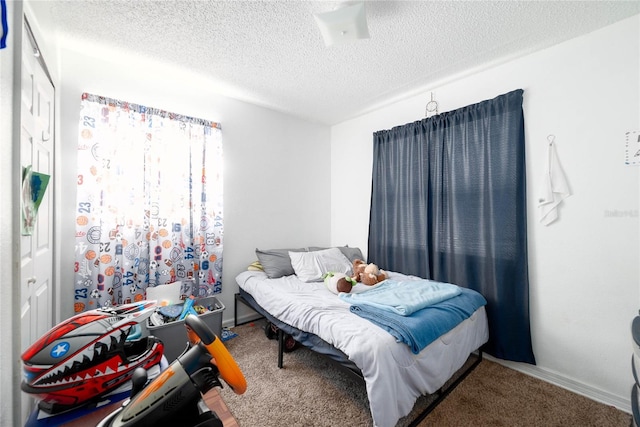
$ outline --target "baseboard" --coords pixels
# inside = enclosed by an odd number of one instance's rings
[[[238,324],[242,324],[264,318],[259,314],[257,314],[254,312],[238,316]],[[222,325],[224,327],[228,327],[230,328],[235,326],[233,317],[230,319],[223,320]]]
[[[585,384],[563,376],[540,367],[523,363],[511,362],[495,358],[485,353],[483,357],[507,367],[560,387],[598,402],[607,405],[612,406],[631,415],[631,407],[630,396],[625,398],[606,392]]]

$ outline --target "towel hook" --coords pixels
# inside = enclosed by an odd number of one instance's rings
[[[549,143],[549,145],[553,145],[553,144],[555,141],[555,135],[551,134],[550,133],[547,137],[547,139]]]
[[[426,105],[425,112],[425,116],[429,118],[429,113],[434,113],[434,111],[437,116],[438,112],[438,102],[434,100],[433,93],[432,91],[431,94],[431,99]]]

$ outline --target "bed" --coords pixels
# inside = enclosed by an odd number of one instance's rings
[[[438,393],[443,385],[462,367],[473,352],[477,352],[488,339],[488,327],[484,306],[480,306],[468,317],[415,354],[407,344],[398,341],[387,331],[369,320],[352,313],[351,304],[330,291],[322,281],[309,280],[309,276],[301,273],[301,268],[294,269],[287,257],[292,251],[305,252],[317,252],[325,250],[321,248],[304,248],[291,250],[256,251],[265,271],[243,271],[236,278],[240,291],[238,297],[305,346],[326,355],[345,366],[349,371],[361,376],[365,381],[373,423],[377,427],[395,426],[398,420],[409,413],[420,395]],[[349,262],[361,255],[357,248],[340,247]],[[388,271],[389,280],[418,280],[418,278]],[[359,292],[364,285],[359,284],[354,287],[354,292]],[[334,269],[337,265],[327,265],[320,269]],[[276,254],[276,258],[265,257],[267,251],[270,256]],[[274,265],[278,267],[278,271],[272,270]]]

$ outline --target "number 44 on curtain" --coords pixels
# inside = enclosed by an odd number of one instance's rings
[[[627,165],[636,166],[640,165],[640,131],[630,131],[626,133],[625,156],[625,164]]]

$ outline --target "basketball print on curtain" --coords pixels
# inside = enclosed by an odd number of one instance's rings
[[[90,94],[83,94],[78,139],[78,159],[74,312],[146,299],[146,287],[182,281],[182,296],[208,296],[221,292],[223,236],[222,175],[222,144],[219,124]]]

